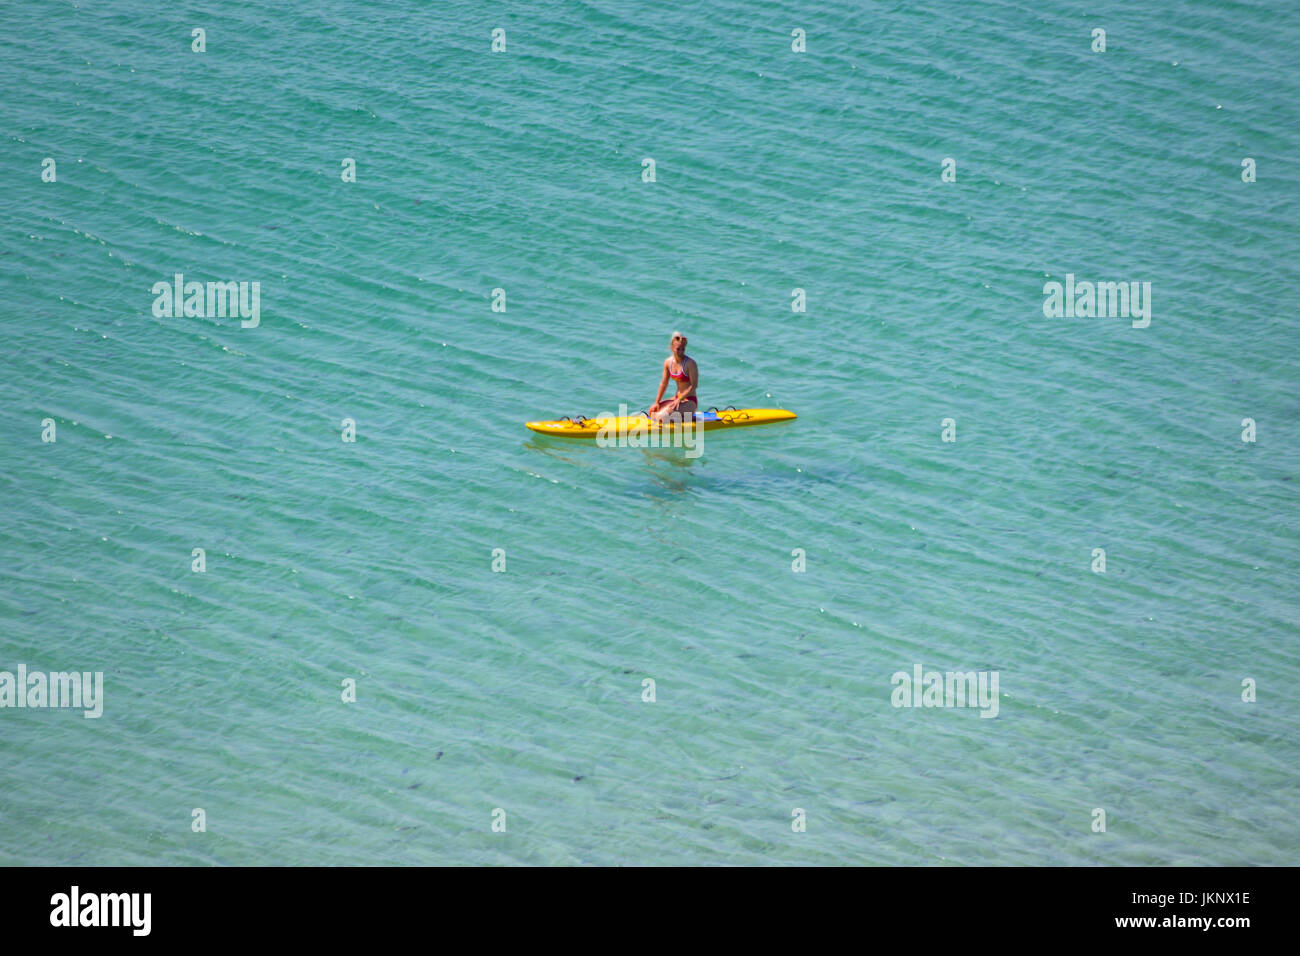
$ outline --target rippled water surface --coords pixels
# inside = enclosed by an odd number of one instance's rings
[[[6,351],[0,390],[0,669],[104,671],[104,713],[0,709],[0,864],[339,864],[1294,864],[1298,840],[1297,299],[1300,14],[1292,3],[906,4],[715,2],[663,9],[634,2],[484,4],[19,3],[0,10],[0,302]],[[687,329],[705,404],[792,408],[797,422],[706,437],[704,452],[597,447],[530,434],[523,421],[648,405],[671,330]],[[260,319],[154,315],[154,283],[186,278],[260,282]],[[1150,281],[1151,320],[1043,316],[1045,282]],[[892,707],[893,673],[996,670],[999,710]]]

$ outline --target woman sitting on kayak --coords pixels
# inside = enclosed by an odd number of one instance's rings
[[[687,416],[692,416],[698,407],[696,391],[699,373],[696,361],[685,354],[687,339],[685,335],[675,331],[671,340],[669,357],[664,361],[661,378],[655,400],[649,410],[649,416],[654,422],[681,421]],[[677,394],[669,401],[663,401],[663,396],[670,378],[676,382]]]

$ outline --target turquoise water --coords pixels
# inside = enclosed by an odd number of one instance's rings
[[[1297,294],[1300,11],[1291,3],[799,5],[736,1],[667,9],[637,4],[46,4],[23,0],[0,11],[0,287],[7,353],[0,388],[0,669],[104,671],[104,712],[0,709],[0,864],[1284,864],[1298,846]],[[647,406],[671,330],[688,330],[705,404],[791,408],[798,422],[707,437],[703,452],[602,448],[532,435],[523,421]],[[1149,327],[1118,317],[1045,318],[1043,285],[1065,277],[1152,284]],[[998,672],[999,710],[893,707],[891,674],[924,669]],[[154,315],[154,283],[187,279],[260,282],[260,319]],[[807,30],[807,53],[791,52],[791,29]]]

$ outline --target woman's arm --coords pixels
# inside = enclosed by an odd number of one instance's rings
[[[652,412],[661,402],[669,380],[668,367],[668,360],[665,360],[655,399],[651,406]]]

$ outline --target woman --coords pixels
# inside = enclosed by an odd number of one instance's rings
[[[664,361],[661,378],[655,400],[649,410],[649,417],[655,422],[681,421],[694,413],[698,407],[696,389],[698,382],[698,367],[696,361],[685,354],[687,339],[681,332],[674,332],[671,340],[669,357]],[[663,396],[670,378],[674,380],[677,388],[676,395],[668,401],[663,401]]]

